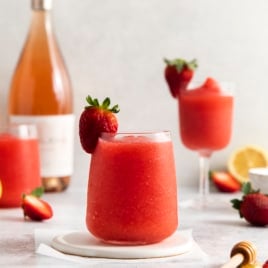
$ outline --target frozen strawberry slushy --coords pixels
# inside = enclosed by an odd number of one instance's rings
[[[20,207],[22,203],[22,195],[28,193],[29,193],[37,187],[41,186],[40,169],[38,142],[37,138],[28,136],[30,132],[30,126],[22,125],[20,126],[13,126],[4,132],[1,129],[0,138],[0,174],[1,190],[2,194],[0,200],[0,207]]]
[[[214,79],[210,77],[206,79],[204,83],[200,86],[193,88],[190,84],[198,65],[197,59],[189,61],[179,58],[172,60],[165,60],[166,65],[164,71],[164,75],[170,93],[173,98],[177,99],[178,103],[178,112],[180,136],[183,144],[187,148],[198,152],[199,160],[199,197],[192,207],[205,208],[208,203],[209,183],[209,159],[214,151],[222,149],[226,147],[230,141],[232,129],[233,107],[234,98],[233,97],[233,87],[232,83],[224,83],[223,87]]]
[[[183,144],[188,148],[197,151],[203,151],[212,152],[226,147],[230,140],[231,135],[233,103],[233,96],[223,93],[217,82],[210,78],[209,77],[203,85],[195,89],[182,91],[178,99],[179,103],[178,107],[179,107],[180,133]]]
[[[109,243],[126,244],[145,244],[158,242],[171,235],[176,229],[178,225],[177,206],[177,195],[176,176],[172,142],[170,141],[170,132],[158,132],[160,133],[126,134],[117,134],[113,137],[101,137],[92,156],[89,177],[86,224],[90,232],[97,237]]]

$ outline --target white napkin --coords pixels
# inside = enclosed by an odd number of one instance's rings
[[[64,230],[36,229],[34,234],[35,240],[36,253],[42,255],[59,259],[72,262],[79,264],[92,264],[90,265],[99,264],[108,264],[111,268],[111,264],[115,264],[115,268],[120,264],[128,265],[129,268],[131,264],[138,264],[148,268],[151,267],[155,267],[155,263],[159,264],[163,263],[163,267],[168,268],[167,264],[182,263],[186,265],[192,265],[196,264],[199,267],[203,267],[200,265],[207,263],[208,259],[207,253],[206,255],[203,251],[193,239],[193,245],[190,251],[176,256],[159,258],[145,259],[137,259],[133,260],[127,259],[117,259],[97,258],[93,258],[83,257],[65,254],[56,250],[50,246],[52,241],[54,237],[72,232],[74,230]],[[185,230],[179,231],[185,236],[192,238],[192,230],[189,229]]]

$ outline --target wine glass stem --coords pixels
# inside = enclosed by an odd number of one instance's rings
[[[201,202],[205,202],[207,197],[209,193],[209,180],[208,175],[209,177],[209,161],[210,157],[209,156],[205,156],[201,154],[199,156],[200,174],[199,191]]]

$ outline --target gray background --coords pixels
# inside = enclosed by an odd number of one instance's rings
[[[213,154],[211,161],[211,169],[225,168],[228,156],[233,149],[248,144],[256,144],[268,149],[268,35],[268,1],[262,0],[165,0],[54,0],[53,15],[53,25],[73,82],[75,113],[78,118],[85,103],[84,98],[89,94],[99,98],[110,96],[113,103],[119,103],[121,110],[119,116],[120,130],[139,130],[168,129],[172,131],[179,183],[183,185],[196,185],[198,181],[198,164],[197,154],[183,147],[180,141],[178,133],[177,103],[169,94],[163,75],[164,66],[163,58],[183,57],[188,59],[197,58],[199,62],[199,68],[196,74],[196,80],[204,80],[208,75],[220,80],[234,81],[236,85],[235,117],[232,141],[226,149]],[[0,87],[1,121],[4,117],[6,98],[12,74],[28,31],[31,15],[29,0],[0,0]],[[82,151],[76,134],[75,161],[75,183],[86,183],[90,156]]]

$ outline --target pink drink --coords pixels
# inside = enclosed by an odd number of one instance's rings
[[[233,96],[223,93],[216,83],[213,81],[208,79],[204,85],[194,90],[187,90],[180,93],[179,100],[180,135],[183,143],[187,148],[201,152],[202,150],[210,152],[226,147],[230,140],[231,134],[233,103]]]
[[[95,151],[92,155],[89,178],[86,224],[91,233],[100,239],[110,243],[131,244],[145,244],[158,242],[171,235],[176,229],[178,225],[177,206],[177,194],[176,177],[173,148],[168,131],[159,133],[125,134],[118,134],[114,137],[106,137],[100,138]]]
[[[0,179],[2,187],[2,195],[0,198],[0,207],[20,207],[21,205],[23,193],[29,193],[36,188],[41,186],[39,159],[38,142],[35,135],[37,135],[30,130],[35,126],[22,125],[8,127],[3,133],[0,133]]]

